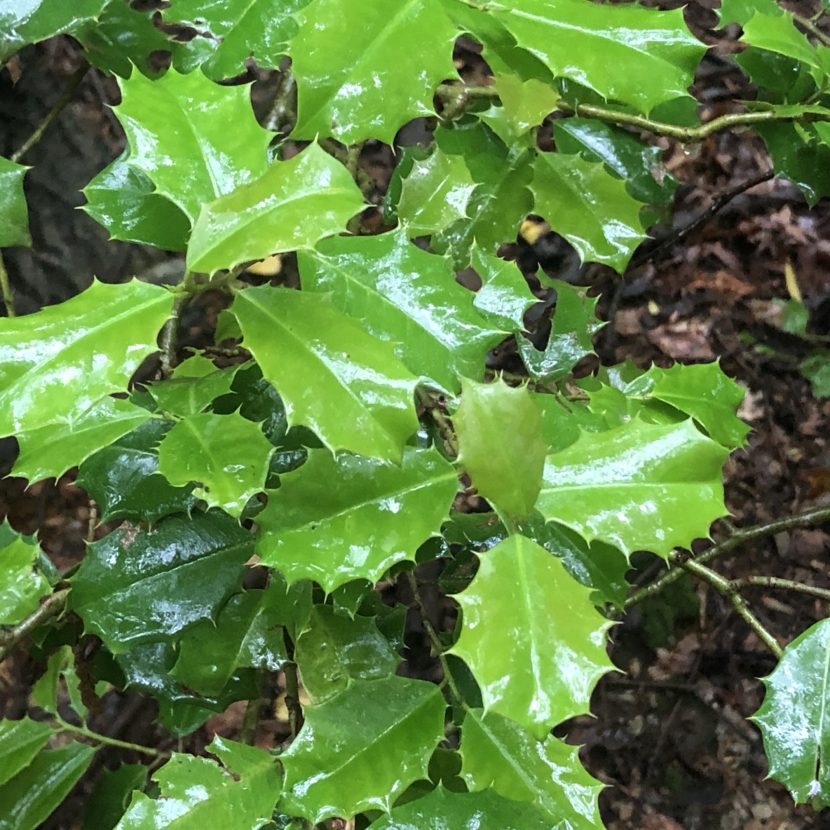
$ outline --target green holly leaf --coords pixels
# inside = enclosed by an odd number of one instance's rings
[[[0,526],[0,625],[15,625],[38,608],[41,599],[52,591],[49,582],[36,566],[41,554],[37,541],[33,537],[29,538],[16,533],[5,520]]]
[[[413,401],[416,379],[395,356],[393,346],[373,338],[355,321],[343,315],[326,299],[314,294],[262,286],[237,293],[232,309],[240,324],[246,345],[262,368],[263,376],[275,386],[284,401],[289,425],[301,424],[312,429],[332,451],[345,450],[398,461],[405,443],[418,427]]]
[[[114,161],[98,173],[83,190],[87,203],[81,208],[109,232],[111,239],[150,245],[169,250],[182,251],[186,249],[191,224],[179,207],[167,198],[155,192],[154,184],[144,173],[128,164],[129,152],[125,152]]]
[[[197,221],[202,205],[258,179],[267,169],[266,149],[273,135],[257,124],[251,105],[248,86],[221,86],[210,81],[200,71],[184,75],[172,69],[158,80],[150,80],[138,72],[120,83],[123,101],[114,111],[125,131],[130,148],[129,165],[143,172],[154,183],[157,193],[179,206],[192,224]]]
[[[603,432],[618,424],[618,422],[611,422],[604,412],[597,412],[581,401],[566,401],[567,408],[558,397],[547,393],[535,393],[532,397],[542,413],[542,423],[543,435],[550,453],[556,453],[576,442],[582,432]]]
[[[578,252],[583,261],[601,262],[622,273],[633,252],[646,237],[639,215],[641,205],[628,193],[624,182],[607,172],[604,165],[587,161],[579,156],[570,156],[559,153],[539,153],[534,164],[534,179],[530,186],[535,199],[535,212],[547,219],[553,230],[565,237]]]
[[[257,830],[268,822],[278,796],[280,784],[276,759],[267,751],[235,742],[216,736],[206,750],[219,759],[221,766],[206,758],[176,753],[161,767],[152,774],[159,787],[159,797],[154,799],[141,792],[134,792],[129,809],[116,826],[116,830],[148,830],[174,826],[181,830],[202,830],[206,827],[232,827],[236,830]]]
[[[386,0],[351,0],[346,8],[340,0],[314,0],[295,15],[300,31],[290,42],[292,69],[298,82],[297,122],[292,137],[299,139],[313,139],[317,136],[333,136],[347,145],[372,138],[391,144],[397,131],[404,123],[417,117],[433,115],[432,97],[438,84],[445,79],[458,77],[452,61],[452,48],[458,32],[445,13],[440,0],[426,0],[401,6],[391,15]]]
[[[481,315],[492,324],[510,332],[524,331],[524,316],[529,307],[536,303],[537,299],[530,291],[527,282],[515,262],[509,262],[483,252],[474,247],[472,254],[472,265],[482,281],[482,286],[475,295],[474,305]]]
[[[590,599],[590,589],[574,581],[557,558],[528,538],[514,535],[482,554],[480,567],[469,588],[455,597],[462,610],[461,636],[450,651],[468,664],[480,687],[485,710],[506,716],[541,739],[554,725],[589,710],[590,695],[598,679],[613,667],[605,650],[606,632],[612,624],[598,613]]]
[[[461,403],[452,418],[459,442],[459,462],[468,473],[479,494],[492,503],[497,511],[513,518],[523,518],[531,512],[539,494],[547,449],[542,434],[541,415],[526,387],[511,388],[501,381],[483,384],[465,380],[462,388]]]
[[[513,128],[517,137],[542,124],[547,115],[556,110],[559,96],[552,86],[536,78],[525,80],[514,74],[500,74],[495,79],[495,86],[501,100],[505,114]]]
[[[152,417],[151,413],[127,400],[105,397],[79,416],[69,424],[52,424],[29,430],[24,430],[16,435],[21,450],[10,474],[26,478],[32,483],[47,478],[58,478],[69,469],[79,465],[95,452],[117,440]]]
[[[140,790],[145,787],[147,776],[147,767],[142,764],[130,764],[124,763],[113,769],[105,768],[91,793],[86,799],[82,830],[112,830],[116,825],[128,807],[133,790]]]
[[[811,43],[796,27],[791,13],[768,13],[763,10],[756,10],[754,14],[742,24],[743,32],[742,41],[756,48],[782,55],[808,65],[822,75],[826,74],[826,46],[820,50]]]
[[[81,682],[75,666],[75,656],[71,646],[63,645],[48,658],[46,672],[39,678],[32,688],[31,701],[35,705],[54,715],[59,714],[58,706],[59,694],[62,680],[66,690],[70,705],[82,722],[86,722],[89,712],[83,700],[81,688]]]
[[[0,0],[0,64],[4,63],[12,54],[27,44],[36,43],[59,34],[70,33],[78,30],[89,21],[95,19],[101,12],[108,0],[76,0],[68,4],[63,0],[32,0],[22,3],[18,0]]]
[[[723,500],[722,466],[729,452],[696,429],[691,421],[665,425],[632,420],[619,427],[598,433],[583,432],[577,441],[565,449],[548,457],[537,508],[547,520],[556,521],[577,531],[589,542],[596,539],[612,544],[629,556],[634,550],[648,550],[665,557],[676,547],[688,547],[693,539],[708,537],[710,523],[727,513]]]
[[[659,104],[688,96],[695,70],[706,49],[687,29],[681,10],[659,11],[634,5],[599,7],[577,0],[526,0],[520,5],[487,4],[487,9],[510,33],[519,45],[543,61],[556,77],[565,78],[592,89],[604,98],[622,102],[641,112],[648,113]],[[620,67],[620,71],[609,71],[609,66]]]
[[[417,548],[429,537],[438,533],[458,488],[456,473],[437,451],[406,448],[399,465],[382,460],[341,453],[336,456],[321,450],[310,450],[308,461],[297,470],[282,476],[280,489],[268,493],[268,505],[256,518],[261,532],[258,548],[262,563],[277,568],[291,582],[307,578],[319,582],[328,593],[350,580],[367,579],[374,584],[395,562],[414,559]]]
[[[194,415],[203,411],[217,398],[230,393],[236,374],[240,369],[238,365],[220,369],[208,358],[198,354],[190,357],[175,367],[169,379],[152,383],[146,388],[161,410],[182,417]]]
[[[822,140],[818,140],[817,133],[822,124],[812,125],[812,130],[804,125],[781,122],[758,125],[757,131],[764,141],[771,158],[776,174],[784,176],[795,184],[802,192],[809,206],[814,207],[820,199],[830,194],[830,147],[827,142],[830,138],[830,132],[818,133]]]
[[[75,483],[86,490],[97,504],[102,523],[117,519],[125,519],[136,522],[143,521],[153,524],[162,518],[173,513],[190,513],[197,500],[192,494],[194,486],[174,487],[158,472],[157,444],[172,426],[170,422],[154,418],[110,446],[99,451],[81,464]]]
[[[19,246],[30,247],[32,242],[29,229],[28,208],[24,191],[23,183],[28,167],[13,162],[0,156],[0,248]]]
[[[733,21],[743,26],[757,11],[769,15],[784,15],[784,10],[778,5],[777,0],[722,0],[720,9],[717,11],[722,27]]]
[[[287,660],[282,625],[286,596],[278,584],[265,590],[250,590],[233,596],[218,615],[215,625],[212,621],[201,622],[186,631],[179,643],[179,656],[171,674],[188,688],[205,695],[216,696],[221,694],[232,675],[240,669],[259,668],[274,672],[279,670]]]
[[[321,238],[345,231],[348,220],[365,207],[360,190],[345,167],[315,143],[287,161],[275,161],[261,177],[204,206],[193,230],[187,256],[190,270],[210,273],[223,268],[231,268],[241,263],[264,258],[274,253],[313,247]]]
[[[183,486],[192,481],[200,483],[193,495],[206,500],[208,507],[219,507],[229,514],[239,517],[250,499],[264,489],[270,458],[274,449],[257,424],[236,412],[226,415],[203,413],[192,415],[178,422],[163,438],[159,447],[159,471],[173,486]]]
[[[463,721],[461,747],[462,765],[461,776],[473,792],[491,788],[501,795],[516,801],[533,803],[556,827],[563,826],[575,830],[593,830],[604,827],[599,814],[597,799],[603,785],[590,776],[580,763],[577,749],[549,735],[541,742],[516,723],[495,713],[484,715],[481,710],[470,710]]]
[[[517,338],[519,352],[532,378],[544,381],[558,381],[565,377],[583,357],[594,353],[593,336],[604,324],[597,320],[595,311],[598,298],[589,297],[586,292],[559,280],[550,280],[549,284],[558,292],[548,343],[543,351],[536,350],[530,340],[523,337]]]
[[[329,606],[314,606],[306,629],[300,636],[296,644],[295,658],[301,672],[304,687],[315,703],[320,703],[341,692],[353,681],[378,679],[393,675],[400,660],[378,628],[373,618],[338,613]]]
[[[446,705],[438,687],[423,681],[394,676],[376,680],[355,680],[340,694],[326,702],[306,708],[304,726],[288,750],[280,756],[286,773],[279,810],[309,819],[315,824],[334,816],[349,818],[360,812],[376,809],[388,812],[395,801],[412,782],[426,778],[429,757],[444,734],[444,716]]]
[[[31,315],[0,319],[0,435],[8,435],[52,424],[74,425],[82,415],[109,393],[126,390],[129,379],[145,357],[155,351],[157,334],[172,309],[173,296],[165,289],[134,280],[124,284],[108,285],[95,281],[89,289],[62,304],[45,308]]]
[[[830,726],[827,721],[826,712],[830,703],[830,679],[826,668],[830,663],[830,619],[824,619],[814,624],[788,645],[775,670],[763,680],[766,690],[764,702],[753,718],[761,730],[769,763],[769,776],[779,781],[789,789],[796,804],[812,802],[816,810],[830,805],[830,769],[827,764],[830,753]]]
[[[34,721],[27,717],[17,720],[0,720],[0,786],[6,783],[31,763],[45,745],[53,733],[52,729],[47,723]]]
[[[333,303],[345,313],[363,322],[369,333],[382,340],[396,342],[398,356],[413,373],[429,378],[447,390],[458,391],[460,376],[483,378],[486,353],[506,337],[506,333],[488,326],[474,308],[475,295],[457,283],[448,259],[424,251],[408,241],[401,231],[373,236],[331,239],[320,244],[317,251],[299,255],[302,286],[307,290],[331,293]]]
[[[173,636],[198,621],[212,619],[241,581],[244,565],[253,553],[253,537],[229,516],[215,512],[187,518],[172,516],[149,531],[127,526],[88,546],[87,554],[71,581],[70,607],[84,619],[85,629],[101,637],[114,654],[126,650],[130,645]]]

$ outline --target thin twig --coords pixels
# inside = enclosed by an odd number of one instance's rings
[[[53,618],[59,616],[65,608],[66,601],[71,589],[62,589],[52,594],[31,614],[15,626],[0,633],[0,661],[6,658],[12,649],[25,637],[41,625]]]
[[[814,22],[809,18],[794,12],[792,13],[793,19],[820,42],[825,46],[830,46],[830,36],[817,27]]]
[[[109,737],[91,730],[86,727],[73,725],[58,716],[56,719],[59,725],[60,731],[69,732],[83,736],[98,743],[123,749],[134,751],[155,757],[164,756],[168,754],[153,748]]]
[[[809,585],[792,580],[769,576],[749,576],[731,580],[730,584],[734,589],[739,591],[744,588],[752,586],[791,591],[808,595],[830,602],[830,590]]]
[[[289,726],[292,739],[296,737],[304,723],[304,715],[300,699],[298,671],[297,665],[293,660],[285,663],[283,667],[283,672],[285,680],[285,702],[289,717]]]
[[[6,312],[7,318],[14,318],[16,314],[14,306],[14,297],[1,251],[0,253],[0,292]]]
[[[161,373],[163,378],[169,377],[177,364],[179,320],[185,307],[192,297],[187,294],[180,294],[175,297],[171,311],[171,315],[164,327],[161,340]]]
[[[426,412],[430,415],[444,444],[445,452],[454,459],[459,453],[459,448],[457,436],[450,420],[439,404],[426,389],[418,388],[417,393],[418,401]]]

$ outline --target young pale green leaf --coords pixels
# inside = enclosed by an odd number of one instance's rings
[[[496,77],[495,84],[506,115],[518,136],[537,126],[541,125],[547,115],[556,109],[559,95],[551,85],[535,78],[525,80],[514,74],[504,74]]]
[[[0,526],[0,596],[0,625],[14,625],[37,609],[41,598],[49,594],[51,590],[48,580],[34,567],[41,553],[36,539],[25,537],[15,532],[5,520]]]
[[[28,168],[0,156],[0,247],[31,246],[31,238],[29,229],[28,208],[23,186],[23,181]]]
[[[386,461],[344,453],[335,456],[324,450],[309,450],[309,460],[296,471],[283,476],[279,490],[269,492],[268,506],[256,517],[261,532],[258,547],[262,563],[277,568],[291,582],[307,578],[319,582],[328,593],[351,580],[366,579],[374,583],[395,563],[414,558],[417,548],[429,537],[438,533],[458,488],[456,473],[437,451],[406,448],[399,465]]]
[[[570,156],[560,153],[540,153],[534,164],[534,179],[530,186],[535,199],[534,211],[545,218],[554,230],[566,238],[578,252],[583,261],[601,262],[622,273],[636,247],[646,238],[639,216],[641,205],[628,193],[624,182],[609,173],[602,164],[587,161],[579,156]]]
[[[722,466],[729,451],[696,430],[691,420],[665,425],[632,420],[619,427],[600,433],[583,432],[578,440],[567,448],[548,457],[544,472],[544,482],[536,507],[548,520],[558,522],[574,529],[589,541],[597,539],[613,545],[628,555],[637,550],[648,550],[665,557],[676,547],[688,547],[694,539],[708,536],[710,523],[727,513],[723,500]]]
[[[108,0],[74,0],[70,3],[60,0],[28,0],[22,3],[18,0],[0,0],[0,65],[4,62],[15,52],[27,44],[36,43],[59,34],[74,32],[99,15],[106,4]]]
[[[188,266],[191,270],[209,273],[253,260],[262,259],[274,253],[313,247],[321,238],[345,231],[348,220],[365,207],[360,191],[346,168],[314,142],[302,152],[285,161],[275,161],[261,177],[204,206],[194,227],[187,255]]]
[[[20,720],[0,720],[0,785],[3,785],[31,763],[45,745],[53,733],[51,728],[47,723],[34,721],[27,717]]]
[[[81,720],[85,721],[89,713],[84,701],[80,686],[80,680],[75,665],[75,656],[71,646],[64,645],[51,654],[47,662],[46,672],[37,680],[32,689],[31,700],[33,704],[54,715],[58,713],[58,697],[62,681],[66,688],[71,708],[75,711]]]
[[[472,251],[472,265],[482,281],[482,286],[475,295],[474,305],[485,319],[504,330],[511,332],[524,331],[524,316],[529,307],[537,302],[536,297],[531,293],[526,280],[516,264],[485,253],[476,248]]]
[[[157,444],[173,424],[155,417],[112,445],[101,450],[81,464],[75,483],[86,490],[97,504],[102,523],[117,519],[125,519],[135,522],[143,521],[153,524],[163,517],[175,513],[189,513],[196,504],[192,485],[180,488],[172,487],[158,471]]]
[[[52,477],[58,478],[70,468],[79,465],[96,452],[112,443],[150,419],[153,414],[127,400],[117,399],[107,396],[95,404],[86,412],[69,424],[53,424],[19,432],[17,438],[20,450],[10,475],[23,477],[33,482]]]
[[[186,631],[179,642],[179,656],[171,674],[187,687],[201,694],[212,696],[220,696],[234,672],[244,668],[261,668],[273,672],[278,671],[286,660],[282,623],[284,616],[282,605],[286,598],[279,585],[263,590],[250,590],[233,596],[219,614],[215,624],[211,621],[200,622]]]
[[[393,675],[400,659],[392,650],[388,641],[379,630],[373,618],[338,613],[329,606],[315,606],[307,625],[296,644],[295,658],[301,672],[303,685],[315,703],[320,703],[341,692],[353,681],[378,679]]]
[[[573,580],[558,559],[536,543],[515,534],[481,555],[481,565],[469,588],[455,597],[462,610],[461,635],[451,651],[467,663],[480,687],[485,710],[506,716],[541,738],[555,725],[575,715],[588,712],[591,692],[600,677],[613,668],[605,650],[606,632],[612,623],[600,615],[590,599],[591,590]]]
[[[461,746],[462,764],[461,776],[473,792],[491,788],[504,797],[534,804],[556,826],[563,826],[575,830],[596,830],[604,827],[599,814],[597,799],[603,785],[588,774],[579,761],[578,748],[567,744],[549,735],[541,742],[516,723],[495,713],[484,714],[481,710],[470,710],[463,721]]]
[[[212,619],[231,593],[239,587],[245,561],[253,554],[253,537],[233,519],[217,511],[190,519],[173,516],[149,531],[132,527],[120,529],[89,545],[87,554],[71,582],[70,606],[84,619],[85,628],[101,637],[113,653],[126,650],[130,645],[173,636],[198,621]]]
[[[151,180],[140,170],[128,164],[129,153],[125,152],[96,175],[83,190],[87,203],[81,208],[109,232],[111,239],[152,245],[163,249],[181,251],[185,250],[190,229],[190,222],[180,208],[167,198],[157,193]]]
[[[440,786],[425,795],[395,808],[389,816],[383,816],[371,824],[369,830],[452,830],[551,830],[550,820],[531,804],[518,802],[505,798],[490,789],[479,792],[452,792]],[[566,830],[557,826],[556,830]]]
[[[445,13],[440,0],[409,0],[397,6],[391,15],[387,0],[349,0],[345,6],[342,0],[314,0],[295,16],[301,28],[289,45],[298,90],[297,121],[292,136],[299,139],[312,139],[318,136],[332,136],[349,145],[372,137],[391,145],[397,131],[404,123],[417,117],[433,115],[432,97],[438,84],[443,80],[458,77],[452,61],[452,46],[458,32]]]
[[[658,104],[687,96],[696,67],[706,49],[687,29],[680,10],[663,12],[635,5],[599,6],[580,0],[525,0],[520,4],[487,3],[487,9],[513,36],[519,45],[543,61],[556,77],[566,78],[594,90],[603,97],[627,104],[641,112],[649,113]],[[620,71],[609,71],[609,67],[618,67]]]
[[[299,264],[304,289],[330,293],[334,304],[348,315],[363,321],[368,332],[382,340],[396,342],[398,356],[413,373],[429,378],[449,391],[458,391],[460,375],[477,379],[483,377],[487,352],[506,337],[506,332],[489,327],[474,308],[475,295],[457,283],[449,261],[445,258],[428,253],[410,243],[402,231],[372,236],[330,239],[320,244],[317,251],[299,255]]]
[[[796,804],[812,802],[817,809],[830,805],[830,696],[830,619],[824,619],[813,625],[788,645],[777,667],[764,681],[766,692],[763,703],[753,718],[761,730],[769,763],[769,776],[779,781],[789,789]]]
[[[531,512],[539,494],[547,449],[542,434],[541,415],[526,387],[511,388],[502,381],[482,385],[465,379],[462,390],[461,403],[452,418],[458,438],[460,451],[459,462],[469,474],[479,494],[491,502],[499,512],[513,518],[523,518]]]
[[[444,733],[445,702],[437,686],[423,681],[394,676],[376,680],[355,680],[341,693],[327,702],[306,708],[306,721],[293,744],[280,758],[285,769],[284,794],[278,807],[284,812],[306,818],[316,824],[332,816],[348,818],[367,810],[389,811],[395,801],[412,782],[426,777],[429,758]]]
[[[175,753],[169,761],[153,773],[153,779],[158,783],[160,794],[156,800],[140,792],[135,792],[127,812],[116,826],[116,830],[158,830],[175,826],[177,830],[204,830],[208,828],[233,828],[237,830],[257,830],[268,823],[279,793],[279,774],[275,758],[264,750],[238,743],[216,736],[206,749],[220,760],[222,767],[207,758]]]
[[[201,412],[216,399],[230,392],[239,366],[232,366],[220,370],[209,358],[196,354],[175,367],[169,379],[153,383],[146,388],[161,410],[182,417],[194,415]]]
[[[72,742],[58,749],[41,751],[33,760],[12,778],[0,787],[0,830],[37,830],[68,794],[88,768],[95,753],[94,747],[77,742]]]
[[[393,346],[371,336],[355,321],[345,316],[323,297],[305,292],[272,288],[266,285],[237,293],[232,309],[240,324],[246,345],[261,367],[264,377],[276,387],[285,404],[289,424],[300,424],[313,430],[332,451],[345,450],[396,461],[400,459],[405,444],[418,427],[413,400],[417,380],[395,356]]]
[[[163,438],[158,450],[159,461],[158,470],[173,486],[183,486],[192,481],[200,483],[193,495],[206,500],[208,507],[217,507],[234,516],[240,516],[245,506],[254,495],[264,489],[270,458],[274,449],[257,424],[236,412],[226,415],[203,413],[192,415],[178,422]]]
[[[125,284],[109,285],[96,281],[83,293],[59,305],[47,307],[31,315],[0,319],[0,435],[4,436],[52,424],[72,425],[87,411],[109,393],[126,390],[129,379],[145,357],[155,351],[158,331],[171,312],[173,296],[163,288],[133,280]]]
[[[121,82],[122,102],[114,111],[125,131],[131,150],[128,163],[147,175],[156,187],[156,192],[178,205],[193,224],[197,221],[202,205],[257,179],[267,170],[266,149],[272,137],[271,133],[260,127],[254,116],[247,86],[221,86],[210,81],[200,71],[184,75],[172,69],[155,82],[138,73]]]

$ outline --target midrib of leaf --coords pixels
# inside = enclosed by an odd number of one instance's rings
[[[530,599],[530,586],[527,571],[527,565],[525,557],[528,552],[527,542],[523,537],[519,537],[520,555],[515,557],[516,566],[522,604],[524,609],[525,618],[529,623],[530,660],[535,688],[531,697],[535,698],[538,690],[544,689],[545,685],[541,676],[537,640],[540,639],[538,628],[543,615],[531,606]]]
[[[74,428],[71,421],[64,424],[70,428],[71,433],[57,435],[54,440],[44,443],[41,447],[47,447],[65,442],[69,438],[73,438],[91,432],[96,432],[112,424],[140,419],[149,420],[156,417],[146,410],[139,408],[136,413],[124,413],[120,416],[113,417],[103,423],[99,423],[79,429]],[[54,423],[45,425],[29,430],[21,430],[20,435],[24,437],[29,434],[63,425]],[[79,420],[89,413],[89,411],[98,405],[109,396],[105,396],[76,418]]]
[[[212,454],[208,445],[205,440],[203,433],[197,429],[189,418],[185,418],[182,423],[184,424],[188,432],[195,438],[197,443],[202,450],[208,468],[207,472],[215,476],[216,472],[213,453]]]

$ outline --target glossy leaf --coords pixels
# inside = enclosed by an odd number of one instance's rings
[[[783,122],[759,125],[757,131],[763,139],[771,157],[776,174],[784,176],[797,185],[802,192],[809,206],[813,207],[820,199],[830,194],[830,147],[824,142],[817,141],[815,135],[800,125]]]
[[[474,295],[458,283],[447,259],[426,252],[409,242],[402,231],[374,236],[332,239],[320,244],[317,251],[300,255],[300,270],[304,289],[331,293],[333,304],[352,317],[363,320],[369,333],[380,339],[396,342],[398,356],[414,374],[429,378],[448,390],[457,391],[460,375],[479,379],[484,375],[486,353],[506,337],[506,333],[487,325],[474,307]]]
[[[479,494],[491,502],[498,511],[514,518],[526,517],[532,510],[541,489],[546,447],[542,434],[541,416],[526,387],[511,388],[501,381],[485,384],[464,380],[460,405],[452,417],[460,448],[459,462],[468,473]]]
[[[39,607],[40,600],[51,592],[49,583],[45,576],[36,569],[36,563],[40,554],[40,549],[35,539],[25,537],[15,532],[5,520],[0,526],[0,625],[15,625]]]
[[[210,359],[200,355],[194,355],[175,367],[170,378],[152,384],[147,388],[150,394],[162,410],[180,417],[194,415],[204,410],[216,399],[230,392],[238,367],[234,366],[218,369]]]
[[[225,415],[202,413],[187,417],[176,424],[163,438],[159,447],[159,471],[173,486],[183,486],[192,481],[199,482],[194,495],[205,500],[209,507],[217,507],[234,516],[240,516],[249,499],[264,489],[270,457],[274,449],[258,425],[236,413]]]
[[[456,28],[446,15],[439,0],[410,0],[401,4],[390,14],[387,0],[348,0],[345,6],[342,0],[314,0],[296,15],[300,30],[289,45],[298,91],[297,122],[292,135],[298,139],[312,139],[318,136],[332,136],[349,145],[372,137],[391,145],[398,129],[410,119],[434,114],[432,99],[435,89],[442,80],[458,77],[452,61],[452,47],[457,34]]]
[[[171,517],[152,530],[120,529],[89,545],[87,554],[72,580],[71,606],[84,620],[85,628],[101,637],[113,653],[123,651],[132,644],[173,636],[198,621],[212,619],[230,594],[239,586],[245,562],[253,552],[253,537],[228,516],[215,512],[187,518]]]
[[[547,115],[556,109],[559,96],[551,86],[535,78],[524,80],[516,75],[504,74],[496,77],[495,82],[505,113],[515,129],[517,135],[522,135],[532,128],[541,125]]]
[[[573,528],[589,541],[596,539],[612,544],[628,555],[636,550],[648,550],[666,557],[674,547],[688,547],[694,539],[708,536],[710,523],[727,513],[723,500],[722,467],[728,451],[698,431],[690,421],[667,425],[650,424],[635,419],[619,427],[597,434],[585,433],[566,449],[548,457],[537,508],[546,518]]]
[[[220,86],[210,81],[199,71],[184,75],[172,69],[155,82],[138,73],[121,82],[122,102],[114,111],[124,129],[131,151],[127,164],[145,173],[156,187],[156,192],[178,205],[193,224],[198,218],[202,205],[260,177],[267,168],[266,150],[272,135],[258,125],[251,109],[248,86]]]
[[[530,186],[535,199],[534,211],[544,217],[554,230],[566,238],[578,252],[583,261],[601,262],[622,273],[636,247],[646,238],[639,216],[640,205],[627,191],[624,182],[609,174],[603,165],[587,161],[579,156],[569,156],[559,153],[540,153],[534,164],[534,178]]]
[[[462,728],[461,752],[463,763],[461,774],[471,791],[480,791],[491,787],[499,794],[516,801],[530,802],[540,809],[554,825],[567,827],[571,830],[593,830],[603,827],[596,800],[603,785],[591,777],[579,762],[578,747],[568,745],[550,735],[540,741],[517,724],[495,713],[484,715],[479,709],[467,712]]]
[[[295,659],[301,671],[303,685],[315,703],[320,703],[342,691],[353,681],[378,679],[393,675],[400,659],[392,650],[387,639],[380,632],[373,618],[340,614],[328,606],[315,606],[306,628],[296,643]]]
[[[742,40],[754,47],[785,56],[806,64],[823,73],[827,69],[821,54],[795,26],[792,14],[768,13],[763,10],[756,10],[754,14],[742,24],[743,33]]]
[[[753,718],[761,730],[769,763],[769,776],[779,781],[789,789],[796,804],[812,801],[817,810],[830,804],[830,723],[826,714],[830,708],[830,679],[827,668],[830,663],[830,618],[816,623],[789,644],[774,671],[764,679],[766,691],[763,703]]]
[[[687,96],[695,69],[706,48],[686,29],[681,10],[663,12],[634,5],[612,6],[595,6],[580,0],[525,0],[520,4],[488,4],[488,9],[516,39],[517,43],[537,57],[558,77],[566,78],[589,88],[605,98],[622,102],[647,114],[658,104]],[[624,71],[609,71],[609,67],[625,67]]]
[[[413,561],[416,550],[427,538],[437,533],[450,508],[458,486],[456,473],[437,451],[406,448],[400,464],[344,453],[335,456],[324,450],[310,450],[308,461],[296,471],[282,476],[280,489],[269,493],[268,506],[256,517],[261,532],[258,548],[262,563],[277,568],[291,582],[306,578],[319,582],[328,593],[350,580],[365,579],[375,583],[392,564],[408,559]]]
[[[260,365],[264,377],[276,387],[285,404],[289,424],[300,424],[311,428],[332,451],[346,450],[399,461],[405,443],[418,427],[413,398],[416,379],[394,355],[393,347],[372,337],[356,322],[343,315],[325,299],[312,294],[264,286],[237,293],[232,309],[242,328],[246,345]]]
[[[597,680],[612,667],[605,650],[606,631],[612,624],[599,614],[590,599],[590,589],[575,583],[558,559],[526,537],[514,535],[482,554],[480,568],[469,587],[455,597],[462,610],[461,636],[450,651],[463,659],[472,671],[480,687],[485,710],[506,716],[541,739],[556,724],[589,710],[590,695]]]
[[[52,734],[52,728],[47,723],[34,721],[27,717],[20,720],[0,720],[0,787],[31,763],[45,745]]]
[[[31,238],[29,230],[28,208],[24,191],[23,182],[28,168],[0,156],[0,248],[31,245]],[[0,21],[2,21],[2,5],[0,5]]]
[[[30,764],[0,787],[0,830],[36,830],[65,798],[89,766],[95,753],[95,748],[78,742],[72,742],[58,749],[41,751]]]
[[[194,227],[187,255],[188,268],[209,273],[245,262],[264,258],[274,253],[313,247],[321,238],[345,231],[348,220],[365,207],[360,191],[345,167],[322,149],[316,142],[286,161],[274,161],[262,176],[205,205]]]
[[[163,288],[135,281],[109,286],[95,280],[89,289],[62,304],[48,307],[30,315],[0,320],[0,436],[53,424],[72,425],[95,404],[111,392],[124,391],[131,376],[145,357],[155,351],[157,334],[172,309],[173,296]]]
[[[377,809],[388,812],[394,802],[411,783],[426,776],[429,758],[443,734],[445,703],[438,687],[422,681],[398,677],[390,677],[379,680],[356,680],[337,696],[326,702],[305,708],[305,724],[290,748],[280,756],[285,770],[284,795],[278,807],[285,812],[304,817],[316,824],[332,816],[348,818],[366,810]]]
[[[512,332],[524,330],[524,313],[536,302],[536,298],[531,292],[523,275],[515,263],[506,261],[474,249],[472,256],[472,264],[482,281],[482,286],[475,295],[474,306],[485,319],[504,330]]]
[[[151,418],[151,413],[127,400],[113,398],[108,396],[99,401],[70,424],[53,424],[17,433],[20,450],[11,473],[34,482],[50,477],[58,478],[70,468],[79,465],[94,453],[125,435]]]
[[[153,779],[158,783],[160,794],[156,800],[140,792],[134,793],[129,809],[118,824],[115,830],[160,830],[174,825],[179,830],[204,830],[208,827],[223,827],[238,830],[259,830],[270,817],[279,792],[279,775],[275,758],[268,752],[216,736],[206,749],[219,759],[221,766],[206,758],[174,753],[168,762],[153,773]]]

